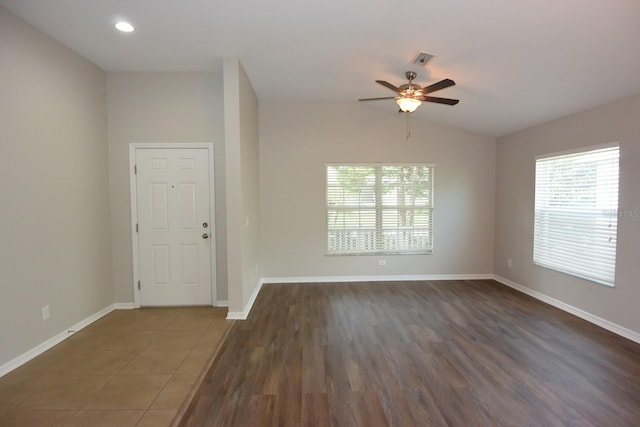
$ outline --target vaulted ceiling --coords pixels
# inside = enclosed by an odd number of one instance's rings
[[[242,62],[260,99],[351,100],[367,97],[390,96],[394,93],[374,82],[377,78],[401,85],[406,69],[418,72],[416,83],[424,85],[449,77],[458,84],[435,95],[461,99],[455,107],[426,103],[413,114],[421,118],[492,136],[499,136],[640,92],[640,0],[407,0],[400,2],[385,0],[242,0],[226,1],[204,0],[0,0],[1,5],[108,71],[220,71],[223,56],[238,56]],[[390,114],[398,114],[393,101],[358,104],[358,108],[387,110]],[[409,64],[419,50],[436,55],[425,68]],[[137,31],[127,34],[115,31],[112,24],[123,18],[135,25]]]

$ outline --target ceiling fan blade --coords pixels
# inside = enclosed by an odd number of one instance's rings
[[[400,92],[400,89],[392,84],[382,80],[376,80],[376,82],[398,93]]]
[[[394,99],[397,97],[378,97],[376,98],[372,98],[358,99],[358,101],[368,101],[383,100],[390,99]]]
[[[421,89],[422,94],[426,94],[447,88],[455,85],[454,81],[450,79],[445,79],[438,82],[425,87]]]
[[[430,102],[449,105],[455,105],[459,103],[459,100],[455,99],[445,98],[426,96],[422,96],[422,100],[426,102]]]

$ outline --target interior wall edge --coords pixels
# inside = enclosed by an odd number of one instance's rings
[[[261,280],[264,284],[284,283],[330,283],[353,282],[375,282],[398,281],[431,281],[462,280],[490,280],[494,278],[494,273],[480,273],[476,274],[446,274],[424,275],[390,275],[344,276],[320,276],[298,277],[266,277]]]
[[[263,284],[265,283],[262,278],[257,284],[242,311],[228,311],[227,320],[246,320],[248,317],[250,312],[261,289]]]

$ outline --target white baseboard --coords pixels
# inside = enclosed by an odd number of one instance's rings
[[[228,320],[246,320],[247,316],[245,316],[244,311],[242,312],[233,312],[229,311],[226,318]]]
[[[137,308],[134,303],[130,302],[126,303],[116,303],[113,305],[114,309],[133,309]],[[228,301],[226,300],[218,300],[212,304],[212,306],[217,307],[228,307]]]
[[[640,333],[629,329],[578,308],[551,297],[495,274],[494,280],[539,300],[594,324],[614,333],[637,343],[640,343]]]
[[[0,366],[0,377],[1,377],[43,353],[49,349],[63,341],[85,327],[113,311],[116,304],[113,304],[84,319],[45,341],[6,363]]]
[[[324,283],[347,282],[369,282],[392,281],[425,281],[448,280],[490,280],[494,278],[494,274],[441,274],[439,275],[387,275],[365,276],[322,276],[300,277],[268,277],[261,279],[264,284],[280,283]]]
[[[242,312],[235,312],[229,311],[227,315],[227,320],[246,320],[256,299],[259,292],[263,284],[265,283],[262,278],[258,283],[252,294],[249,299],[244,308]]]
[[[117,303],[113,304],[114,309],[134,309],[136,308],[134,303],[128,302],[126,303]]]
[[[242,312],[228,312],[227,319],[232,320],[245,320],[248,316],[251,309],[263,284],[284,283],[324,283],[347,282],[389,281],[415,281],[438,280],[489,280],[494,278],[494,274],[468,274],[466,275],[397,275],[375,276],[331,276],[297,277],[272,277],[262,278],[259,282]]]

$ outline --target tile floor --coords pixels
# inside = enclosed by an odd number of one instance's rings
[[[156,427],[169,426],[198,378],[205,369],[219,343],[233,322],[225,320],[227,309],[208,307],[182,307],[178,308],[149,308],[133,310],[117,310],[100,319],[33,360],[0,378],[0,426],[152,426]]]

